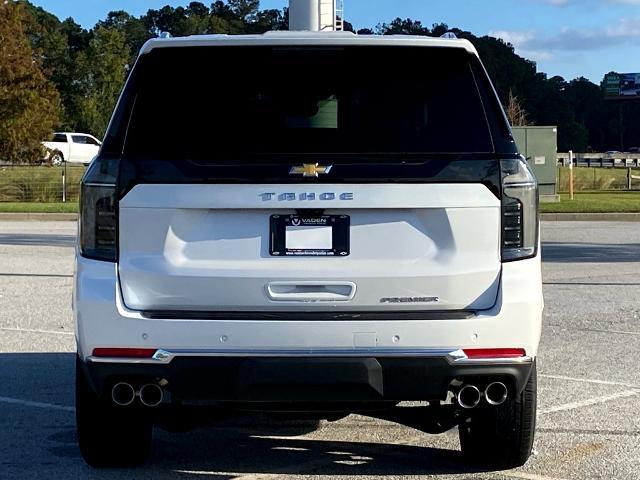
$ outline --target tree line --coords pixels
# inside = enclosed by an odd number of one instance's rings
[[[288,25],[288,9],[260,9],[259,0],[218,0],[209,5],[192,1],[186,6],[154,8],[138,18],[124,11],[111,11],[89,31],[70,18],[63,20],[25,0],[0,1],[0,159],[15,161],[33,160],[39,155],[40,141],[49,137],[55,129],[91,133],[99,137],[103,135],[122,86],[141,46],[149,39],[167,31],[173,36],[221,33],[244,34],[286,29]],[[605,102],[601,87],[584,78],[569,80],[539,72],[535,63],[517,55],[512,45],[488,36],[478,37],[469,32],[437,23],[429,27],[418,20],[397,18],[387,23],[381,23],[372,28],[363,28],[354,33],[379,35],[400,34],[439,36],[451,30],[459,37],[469,39],[476,47],[513,122],[517,124],[558,125],[559,151],[602,151],[640,145],[640,102]],[[345,21],[345,30],[354,31],[353,25]],[[371,66],[371,75],[384,65]],[[418,69],[424,66],[409,66]]]

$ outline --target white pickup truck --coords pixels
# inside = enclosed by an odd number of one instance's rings
[[[64,162],[75,163],[89,164],[98,153],[101,143],[98,139],[89,134],[75,133],[59,132],[54,134],[52,141],[42,142],[47,151],[47,161],[54,165],[58,165]]]

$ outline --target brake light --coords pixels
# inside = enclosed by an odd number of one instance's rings
[[[489,358],[493,359],[498,358],[517,358],[526,356],[526,352],[525,349],[519,348],[484,348],[482,349],[463,349],[464,352],[469,359],[478,359]]]
[[[92,355],[95,357],[124,358],[151,358],[158,349],[150,348],[95,348]]]
[[[535,257],[537,253],[539,230],[538,205],[538,187],[536,179],[525,159],[521,157],[520,159],[501,160],[502,188],[502,260],[505,262]]]
[[[83,256],[94,259],[108,261],[116,261],[117,253],[116,243],[117,237],[116,186],[117,172],[117,160],[96,158],[92,163],[82,179],[81,190],[79,226],[79,241],[80,251]]]

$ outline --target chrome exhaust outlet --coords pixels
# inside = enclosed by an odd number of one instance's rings
[[[508,390],[505,384],[501,382],[493,382],[488,385],[485,390],[484,395],[487,402],[491,405],[497,406],[503,404],[507,400],[508,396]]]
[[[120,406],[127,406],[132,404],[135,399],[136,393],[132,385],[128,383],[124,382],[119,382],[112,387],[111,396],[114,403]]]
[[[481,394],[478,388],[473,385],[463,385],[458,392],[456,396],[456,400],[461,407],[465,409],[471,409],[476,407],[480,402]]]
[[[140,389],[139,393],[140,399],[142,404],[148,407],[156,407],[162,402],[164,395],[163,389],[159,385],[150,383],[143,385]]]

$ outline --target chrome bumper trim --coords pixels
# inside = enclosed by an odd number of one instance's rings
[[[369,349],[345,350],[335,349],[287,350],[176,350],[170,351],[158,349],[151,358],[113,358],[88,356],[87,361],[95,363],[159,364],[169,364],[175,357],[236,357],[259,358],[362,358],[378,357],[383,358],[400,358],[404,357],[423,358],[445,358],[451,365],[516,364],[525,364],[533,362],[533,357],[527,356],[512,358],[491,358],[469,359],[462,349]]]

